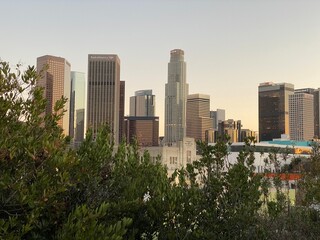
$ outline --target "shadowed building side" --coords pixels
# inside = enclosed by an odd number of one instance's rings
[[[125,81],[120,81],[120,91],[119,114],[119,142],[121,142],[125,137],[125,124],[124,120],[125,104]]]

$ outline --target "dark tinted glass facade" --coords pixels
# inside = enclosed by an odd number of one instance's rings
[[[266,84],[261,84],[259,87],[259,137],[260,141],[270,141],[273,139],[281,137],[281,134],[289,134],[289,94],[293,94],[294,88],[292,84],[278,84],[268,83]]]

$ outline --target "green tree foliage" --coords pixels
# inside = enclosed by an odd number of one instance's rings
[[[197,172],[199,171],[203,186],[203,194],[202,203],[205,207],[201,214],[203,222],[199,227],[205,239],[245,239],[254,235],[257,230],[255,226],[258,211],[260,207],[260,177],[254,173],[253,139],[248,139],[243,150],[240,153],[235,164],[231,164],[227,162],[227,145],[223,142],[219,142],[214,146],[209,147],[202,143],[201,148],[203,156],[196,165]]]
[[[26,71],[22,72],[18,65],[15,73],[11,72],[9,64],[1,61],[0,66],[0,191],[0,239],[55,239],[59,230],[67,228],[73,216],[79,216],[78,212],[82,210],[82,219],[78,219],[79,223],[89,222],[93,214],[99,214],[98,219],[107,214],[105,210],[97,210],[91,207],[88,201],[78,201],[75,193],[79,184],[87,184],[86,189],[93,184],[85,178],[79,170],[83,164],[74,152],[67,148],[68,139],[62,133],[62,129],[57,125],[57,121],[62,117],[64,104],[67,100],[62,97],[55,105],[53,114],[43,115],[47,103],[43,98],[43,89],[39,88],[36,84],[39,77],[34,67],[28,67]],[[129,219],[119,219],[113,226],[104,221],[91,220],[91,224],[101,228],[103,224],[106,229],[106,233],[110,233],[110,239],[115,239],[123,236],[125,227],[131,223]],[[93,168],[92,177],[101,173],[96,171],[94,160],[90,167],[82,171]],[[81,232],[83,225],[75,223],[75,230]],[[93,239],[95,235],[87,235],[88,239]],[[104,206],[100,202],[98,207]]]
[[[305,195],[304,201],[303,205],[310,206],[311,204],[318,205],[319,211],[320,209],[320,148],[318,143],[314,143],[313,148],[311,159],[311,161],[307,164],[305,164],[305,177],[304,181],[300,185],[301,189]]]

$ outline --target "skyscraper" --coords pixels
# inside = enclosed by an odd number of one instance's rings
[[[186,132],[186,136],[193,138],[196,140],[206,141],[206,133],[209,129],[213,129],[213,120],[210,116],[210,96],[203,94],[192,94],[187,96],[187,102],[186,127],[187,125]]]
[[[258,88],[259,92],[259,141],[269,141],[275,138],[280,138],[281,134],[285,134],[289,135],[289,95],[294,93],[294,84],[284,83],[277,84],[270,82],[265,83],[261,83]]]
[[[225,110],[223,109],[218,109],[215,111],[210,111],[210,116],[213,120],[213,128],[214,130],[218,130],[218,126],[219,122],[225,121]]]
[[[119,110],[120,100],[120,60],[117,55],[97,54],[88,54],[88,75],[87,110],[87,128],[92,128],[94,135],[102,124],[108,124],[112,132],[115,144],[119,144],[119,116],[120,108]]]
[[[290,137],[291,140],[302,141],[308,141],[313,139],[314,133],[314,97],[312,93],[300,92],[299,91],[289,96],[289,101]]]
[[[152,90],[140,90],[135,92],[135,96],[130,97],[130,116],[155,116],[155,95],[152,94]]]
[[[120,91],[119,114],[119,141],[122,141],[125,135],[125,129],[124,131],[125,125],[124,115],[125,109],[125,81],[120,81]]]
[[[85,114],[85,88],[86,84],[85,79],[85,73],[72,71],[71,74],[71,83],[70,106],[70,136],[75,139],[73,141],[78,143],[83,141],[84,137],[85,130],[84,126]]]
[[[171,146],[172,144],[182,140],[186,135],[186,104],[188,92],[188,85],[186,82],[186,63],[184,60],[184,51],[180,49],[175,49],[170,52],[171,56],[168,65],[168,82],[165,86],[165,144]]]
[[[320,93],[320,88],[316,89],[310,88],[305,88],[301,89],[297,89],[293,92],[298,93],[305,93],[312,94],[313,96],[314,114],[313,112],[314,118],[314,138],[319,139],[320,135],[320,124],[319,126],[320,120],[320,96],[319,91]]]
[[[69,62],[63,58],[49,55],[45,55],[37,58],[37,71],[41,73],[41,78],[38,83],[38,85],[44,88],[44,97],[47,99],[46,114],[50,114],[53,113],[55,104],[62,96],[66,97],[68,100],[64,107],[65,112],[62,118],[58,121],[58,125],[62,128],[65,135],[69,135],[69,125],[70,89],[70,70],[71,66]]]
[[[135,96],[130,97],[130,117],[125,117],[127,142],[133,142],[135,138],[140,146],[158,146],[159,138],[159,117],[155,117],[155,95],[152,94],[152,90],[140,90],[135,92]]]

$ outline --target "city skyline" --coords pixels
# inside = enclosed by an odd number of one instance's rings
[[[187,64],[187,80],[190,89],[189,94],[198,93],[210,95],[212,109],[226,109],[226,118],[241,119],[243,127],[258,131],[258,85],[263,82],[286,82],[294,84],[295,88],[320,88],[320,30],[319,1],[270,1],[266,2],[240,1],[236,2],[218,1],[164,1],[158,2],[134,1],[105,2],[99,1],[71,1],[67,3],[63,1],[47,2],[32,1],[28,2],[20,1],[8,2],[1,4],[7,10],[3,12],[4,26],[2,31],[6,34],[0,46],[0,58],[5,61],[9,61],[12,66],[20,62],[25,66],[36,65],[36,58],[45,54],[63,57],[71,63],[72,70],[87,73],[87,54],[117,54],[121,60],[121,79],[126,81],[125,115],[129,115],[129,96],[139,89],[152,89],[157,99],[156,115],[159,116],[160,135],[164,134],[164,87],[167,80],[168,51],[178,48],[184,50]]]

